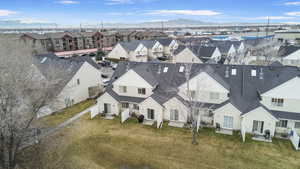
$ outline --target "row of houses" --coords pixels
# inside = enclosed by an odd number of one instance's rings
[[[162,38],[164,39],[150,40],[139,40],[128,42],[122,42],[118,43],[108,55],[107,58],[112,59],[122,60],[126,60],[140,62],[145,62],[162,57],[164,57],[169,58],[172,54],[178,47],[178,42],[175,40],[167,38]]]
[[[53,52],[72,51],[86,49],[91,49],[96,48],[100,49],[113,46],[120,42],[124,41],[141,40],[145,39],[146,40],[157,38],[167,37],[168,36],[161,32],[146,31],[120,32],[97,31],[95,32],[61,32],[40,34],[34,33],[27,33],[20,35],[20,39],[31,43],[36,46],[40,46],[45,49],[45,51]]]
[[[190,45],[177,40],[165,38],[166,39],[148,40],[141,40],[137,41],[125,42],[118,43],[108,55],[107,58],[112,59],[125,60],[139,62],[145,62],[153,60],[158,58],[163,57],[174,63],[203,63],[209,61],[216,62],[216,63],[220,62],[224,63],[225,59],[229,64],[232,59],[237,59],[235,58],[239,53],[243,53],[245,50],[244,42],[240,41],[212,41],[209,43],[194,44]]]
[[[185,126],[189,121],[191,114],[190,108],[195,105],[195,111],[192,111],[194,116],[200,117],[201,123],[211,127],[215,127],[222,131],[229,132],[236,131],[253,134],[260,137],[266,135],[273,136],[287,137],[292,129],[300,134],[300,109],[298,105],[300,101],[300,90],[296,90],[300,83],[300,72],[299,68],[290,66],[283,66],[277,62],[269,66],[237,65],[205,64],[162,63],[120,62],[104,94],[97,99],[97,114],[116,115],[118,116],[127,111],[130,115],[135,114],[144,116],[146,124],[150,124],[157,123],[157,127],[161,127],[163,122],[171,126],[180,127]]]

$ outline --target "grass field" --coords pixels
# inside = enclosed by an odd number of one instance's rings
[[[47,148],[48,154],[45,158],[46,161],[56,161],[58,156],[63,156],[63,162],[69,169],[141,169],[145,168],[156,169],[253,169],[300,169],[300,152],[294,151],[289,141],[273,139],[273,143],[254,142],[249,137],[243,144],[238,134],[230,136],[215,134],[214,129],[202,129],[199,134],[198,145],[191,145],[191,134],[189,130],[169,127],[165,126],[161,129],[156,129],[149,126],[144,126],[139,124],[134,120],[130,120],[124,124],[120,124],[119,119],[111,120],[104,120],[99,117],[91,121],[87,115],[81,119],[70,127],[63,130],[59,133],[49,139],[59,141],[58,147]]]
[[[43,118],[42,119],[42,123],[48,126],[56,126],[61,123],[72,117],[77,114],[86,109],[94,104],[95,104],[95,100],[91,99],[77,104],[71,107],[63,109],[62,111],[54,113],[54,114],[47,116]]]

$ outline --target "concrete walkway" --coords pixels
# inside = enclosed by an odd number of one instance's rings
[[[49,136],[53,134],[61,129],[65,128],[65,127],[74,122],[84,115],[90,112],[90,109],[96,105],[93,105],[91,106],[85,110],[77,114],[64,122],[53,128],[45,130],[44,129],[40,135],[38,135],[38,139],[35,135],[37,134],[35,134],[31,137],[30,138],[25,144],[21,146],[21,150],[22,149],[27,147],[38,143],[37,140],[39,140],[45,137]]]

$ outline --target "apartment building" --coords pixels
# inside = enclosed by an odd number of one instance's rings
[[[31,43],[36,46],[40,46],[45,49],[45,51],[57,52],[68,51],[97,48],[101,49],[102,48],[113,47],[119,42],[125,41],[125,42],[129,41],[138,40],[147,40],[159,38],[166,37],[165,34],[158,32],[135,32],[137,31],[132,32],[128,32],[128,34],[115,32],[103,31],[98,31],[94,32],[65,32],[47,33],[43,34],[29,33],[21,34],[20,39]]]
[[[263,136],[267,134],[271,137],[276,136],[287,136],[294,129],[299,135],[300,131],[300,110],[298,106],[300,99],[300,93],[297,89],[300,84],[300,71],[298,67],[286,66],[276,64],[268,66],[234,65],[204,64],[191,64],[191,68],[187,68],[189,64],[152,63],[120,62],[115,72],[105,93],[98,98],[98,113],[104,113],[112,115],[122,115],[123,111],[128,111],[133,114],[143,115],[146,122],[157,122],[157,127],[161,127],[162,122],[172,126],[182,127],[188,123],[191,115],[190,108],[194,104],[196,109],[194,116],[201,116],[201,123],[207,126],[216,127],[218,130],[231,132],[237,130],[243,133],[248,133],[259,136]],[[193,98],[192,103],[188,100],[189,95]],[[186,77],[188,71],[189,78]]]

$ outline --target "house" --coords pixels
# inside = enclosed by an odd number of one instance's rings
[[[178,45],[176,41],[171,39],[159,39],[157,40],[139,40],[127,42],[122,42],[118,43],[108,55],[107,58],[114,59],[122,60],[126,60],[140,62],[145,62],[159,58],[164,56],[166,57],[170,56],[173,51],[178,47]]]
[[[300,46],[290,45],[284,45],[279,48],[278,54],[281,59],[281,62],[286,65],[299,66],[300,64]]]
[[[160,42],[159,43],[163,46],[163,55],[168,58],[172,55],[173,55],[174,51],[178,48],[179,44],[177,40],[169,38],[161,38],[163,39],[158,39],[156,40]]]
[[[55,94],[57,99],[52,102],[50,106],[45,108],[40,113],[40,117],[73,105],[83,101],[89,98],[95,97],[99,94],[101,79],[101,74],[98,65],[88,57],[79,57],[66,59],[58,58],[56,55],[50,54],[36,56],[37,60],[35,64],[37,71],[41,78],[46,80],[50,79],[53,75],[54,69],[60,70],[55,75],[61,80]]]
[[[140,62],[147,62],[148,60],[148,50],[146,46],[142,43],[139,41],[135,41],[131,42],[122,42],[118,43],[108,55],[107,58],[110,59],[124,60]]]
[[[173,62],[178,63],[203,63],[209,61],[215,62],[216,63],[220,61],[222,56],[218,48],[217,47],[205,46],[188,46],[188,47],[180,45],[175,51],[174,55]]]
[[[164,50],[164,48],[160,42],[156,40],[140,40],[142,41],[137,41],[142,44],[146,47],[148,52],[147,55],[149,59],[155,59],[163,56]]]
[[[118,115],[127,110],[132,114],[143,115],[147,124],[152,124],[157,121],[157,127],[161,127],[161,124],[165,122],[172,126],[182,127],[189,122],[191,104],[196,106],[195,116],[201,116],[201,124],[212,126],[224,131],[233,131],[237,130],[243,133],[248,133],[260,136],[268,134],[272,137],[275,136],[287,136],[293,128],[300,134],[300,109],[297,105],[300,100],[300,93],[296,90],[300,83],[300,71],[297,67],[277,65],[263,66],[239,65],[199,64],[191,64],[191,69],[188,69],[187,64],[154,63],[120,62],[115,72],[105,93],[98,98],[98,103],[99,113]],[[193,102],[190,102],[188,96],[193,97]],[[187,82],[186,70],[188,71],[189,77]],[[186,89],[188,84],[189,90]]]

